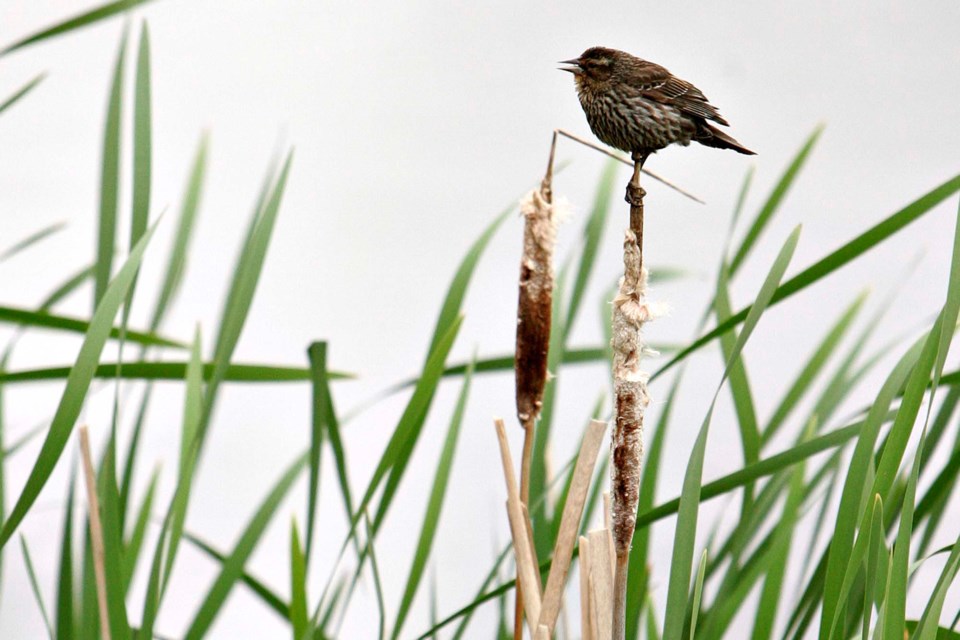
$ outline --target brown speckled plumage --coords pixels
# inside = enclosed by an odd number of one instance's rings
[[[574,74],[580,102],[592,131],[604,143],[632,154],[635,159],[644,161],[648,155],[673,143],[687,146],[692,141],[711,147],[734,150],[743,154],[755,154],[708,121],[727,126],[727,122],[701,91],[691,84],[674,76],[666,68],[617,50],[593,46],[578,58],[564,63],[574,65],[567,70]]]

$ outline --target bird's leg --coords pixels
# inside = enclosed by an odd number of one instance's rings
[[[625,200],[632,206],[642,206],[642,201],[646,193],[640,184],[640,174],[643,166],[649,154],[643,153],[635,152],[631,155],[634,162],[634,172],[626,190]]]

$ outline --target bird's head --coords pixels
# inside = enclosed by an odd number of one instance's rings
[[[610,81],[612,77],[616,75],[622,66],[625,53],[615,50],[602,47],[593,47],[588,49],[576,59],[560,62],[569,66],[560,69],[573,73],[579,86],[588,85],[601,85]]]

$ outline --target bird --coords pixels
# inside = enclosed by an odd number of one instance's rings
[[[741,154],[752,155],[756,154],[710,122],[725,126],[729,124],[701,91],[692,84],[675,76],[662,66],[639,58],[623,51],[602,47],[591,47],[575,59],[560,62],[571,66],[560,68],[574,75],[579,99],[591,130],[605,144],[629,153],[636,164],[641,168],[649,155],[674,143],[686,146],[693,142],[720,149],[731,149]]]

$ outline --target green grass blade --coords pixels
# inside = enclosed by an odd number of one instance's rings
[[[352,518],[354,511],[345,451],[340,433],[340,428],[329,384],[331,378],[335,378],[338,374],[328,371],[326,361],[326,342],[317,342],[311,344],[308,350],[308,356],[310,360],[315,404],[315,415],[321,419],[325,427],[325,434],[329,436],[331,448],[334,458],[340,490],[346,514],[348,519]],[[310,544],[308,535],[308,550]]]
[[[90,322],[77,318],[49,313],[5,306],[0,306],[0,321],[30,327],[39,327],[77,333],[87,333],[90,328]],[[182,342],[147,332],[127,331],[125,337],[126,341],[133,342],[149,346],[159,346],[177,348],[186,348]],[[111,328],[108,334],[110,338],[119,339],[121,334],[120,328]]]
[[[152,507],[159,478],[159,470],[155,470],[152,476],[129,537],[125,542],[122,557],[122,575],[125,593],[128,593],[132,583],[132,579],[139,559],[146,533],[146,529],[152,514]]]
[[[613,189],[613,182],[617,175],[618,163],[614,160],[610,160],[605,165],[597,187],[597,191],[590,214],[584,227],[582,240],[583,244],[577,271],[564,324],[566,334],[568,337],[579,311],[581,303],[595,265],[600,242],[606,226]]]
[[[98,487],[103,534],[104,565],[106,580],[107,609],[111,639],[126,640],[132,636],[125,605],[126,588],[123,579],[123,535],[119,509],[119,491],[116,481],[116,455],[115,434],[111,434],[99,474]]]
[[[133,172],[132,211],[130,235],[130,247],[134,246],[146,231],[148,225],[151,189],[152,140],[151,123],[151,83],[149,34],[147,23],[143,21],[136,63],[133,146]]]
[[[327,342],[312,343],[308,351],[312,375],[312,419],[310,441],[306,541],[305,555],[308,560],[311,556],[318,497],[320,490],[321,451],[330,412],[328,408],[330,401],[329,388],[325,386],[325,374],[327,366]],[[300,629],[300,633],[296,633],[294,637],[298,638],[303,635],[304,629]],[[348,494],[341,491],[349,506]],[[352,509],[348,507],[347,514],[348,519],[352,514]],[[294,534],[296,529],[294,524]]]
[[[76,362],[69,375],[56,412],[35,464],[13,509],[0,530],[0,547],[4,546],[17,528],[45,485],[67,443],[81,410],[101,353],[112,327],[112,322],[131,285],[149,241],[156,228],[155,224],[131,253],[127,260],[107,289],[91,320],[90,327],[81,347]]]
[[[450,284],[439,314],[437,320],[427,353],[429,358],[452,325],[457,322],[460,315],[463,301],[474,271],[482,255],[493,236],[515,207],[511,206],[498,215],[488,226],[470,248],[462,260],[454,277]]]
[[[631,640],[639,638],[641,611],[648,596],[650,575],[648,567],[649,561],[651,529],[647,526],[637,526],[635,532],[629,560],[627,586],[627,612],[625,637]],[[665,438],[683,371],[681,368],[674,379],[660,413],[649,449],[645,454],[646,460],[643,466],[638,503],[638,515],[652,510],[654,504]]]
[[[21,534],[20,538],[22,555],[27,569],[30,585],[35,599],[40,610],[43,621],[48,633],[48,637],[53,640],[54,636],[53,628],[48,615],[38,583],[33,564],[25,537]]]
[[[124,362],[120,375],[116,376],[117,362],[107,362],[100,365],[93,371],[93,376],[99,378],[113,378],[154,381],[159,380],[182,380],[189,364],[184,361],[139,361],[135,362]],[[255,364],[230,364],[222,376],[220,382],[276,383],[305,382],[310,380],[310,370],[306,368]],[[71,367],[50,367],[0,373],[0,383],[12,383],[62,380],[69,377]],[[217,372],[217,362],[202,363],[204,380],[211,380]],[[328,377],[333,380],[353,378],[352,374],[344,372],[328,371]]]
[[[229,367],[232,356],[241,334],[255,293],[277,217],[291,166],[293,156],[291,151],[287,156],[279,176],[270,190],[264,192],[264,200],[250,224],[244,245],[234,270],[234,275],[221,316],[219,333],[216,340],[214,352],[215,367],[207,388],[201,425],[207,425],[212,414],[219,386]],[[202,449],[203,439],[200,443]]]
[[[112,2],[106,3],[95,8],[21,39],[3,48],[0,52],[0,56],[8,55],[14,51],[50,38],[62,35],[98,22],[129,10],[151,0],[119,0]]]
[[[306,456],[302,456],[290,466],[258,509],[244,531],[233,551],[225,560],[218,576],[204,598],[185,635],[185,640],[197,640],[205,635],[223,606],[233,586],[242,574],[245,563],[252,553],[281,502],[306,464]]]
[[[413,559],[398,610],[391,637],[395,640],[399,637],[419,586],[429,558],[441,513],[454,458],[456,447],[464,416],[472,378],[472,369],[468,368],[450,423],[438,463]]]
[[[124,30],[117,56],[109,95],[103,140],[97,251],[95,282],[94,309],[98,306],[109,284],[112,272],[112,263],[115,250],[117,216],[119,189],[122,113],[123,73],[127,36]]]
[[[763,430],[762,439],[764,444],[770,441],[779,430],[813,383],[851,326],[867,297],[867,291],[858,296],[850,306],[844,311],[819,344],[777,406]]]
[[[362,502],[357,508],[360,512],[364,511],[381,479],[389,471],[389,476],[384,487],[373,524],[375,533],[379,530],[395,495],[396,489],[411,458],[416,443],[419,438],[433,399],[436,389],[440,382],[443,365],[457,335],[462,322],[462,315],[449,328],[445,334],[432,350],[421,378],[390,440],[372,479]]]
[[[880,427],[893,399],[906,382],[908,376],[919,358],[923,342],[918,341],[902,357],[880,389],[864,423],[846,474],[829,551],[824,583],[823,608],[820,633],[825,639],[829,636],[839,608],[839,592],[850,558],[855,529],[860,519],[861,504],[869,470],[873,462],[873,451]]]
[[[752,640],[768,640],[772,635],[779,603],[783,598],[783,587],[793,536],[803,499],[805,466],[802,462],[792,471],[789,490],[775,536],[755,618],[752,633]]]
[[[290,620],[290,605],[283,600],[279,595],[268,587],[261,581],[247,572],[243,572],[240,579],[265,605],[285,620]],[[222,566],[226,562],[227,556],[216,549],[208,543],[189,532],[185,531],[182,538]]]
[[[754,246],[765,228],[779,208],[783,200],[799,174],[823,130],[823,126],[818,126],[808,138],[797,154],[793,159],[757,215],[730,263],[730,273],[731,277],[735,275]]]
[[[121,517],[122,529],[126,530],[129,501],[133,480],[140,440],[145,422],[151,390],[149,385],[145,390],[139,407],[125,458],[124,469],[120,485],[120,501],[119,505]]]
[[[883,637],[889,640],[902,640],[906,617],[907,584],[910,555],[910,543],[913,531],[913,522],[916,491],[922,458],[918,453],[915,458],[906,488],[893,555],[889,581],[887,586],[888,592],[885,600],[883,624],[885,633]],[[922,436],[918,451],[923,451],[924,436]]]
[[[0,253],[0,263],[5,261],[23,252],[64,229],[66,226],[66,222],[58,222],[47,226],[35,232],[20,240]]]
[[[0,104],[0,113],[2,113],[15,104],[24,97],[45,79],[47,74],[44,72],[34,78],[1,103]]]
[[[742,357],[735,360],[729,371],[729,386],[737,418],[745,466],[752,464],[759,460],[760,444],[760,435],[753,398],[747,373],[745,361]],[[729,295],[727,266],[721,265],[715,294],[714,305],[718,323],[725,321],[732,311]],[[720,337],[723,360],[728,362],[737,341],[736,328]],[[744,487],[743,512],[746,513],[753,498],[754,488],[751,484]]]
[[[826,277],[881,243],[924,215],[960,190],[960,175],[957,175],[885,219],[781,285],[771,300],[771,305],[777,304]],[[651,380],[660,376],[688,356],[746,319],[750,310],[748,306],[734,314],[726,321],[685,347],[652,375]]]
[[[683,635],[687,597],[689,591],[698,514],[701,495],[702,469],[707,437],[714,406],[725,379],[771,300],[795,250],[799,237],[799,226],[787,240],[773,264],[761,288],[736,344],[731,352],[725,371],[703,422],[688,463],[681,494],[675,540],[673,549],[663,636],[665,640],[680,640]]]
[[[698,618],[700,610],[705,573],[707,562],[707,549],[704,549],[701,555],[699,566],[695,583],[691,606],[692,612],[691,617],[689,639],[693,640],[696,633]]]
[[[307,632],[308,624],[306,583],[306,560],[295,520],[294,518],[291,523],[290,557],[291,575],[291,598],[289,619],[293,632],[293,640],[298,640],[304,637]]]
[[[366,527],[367,539],[367,547],[369,551],[370,563],[374,586],[374,590],[376,598],[378,610],[378,640],[385,640],[386,636],[386,614],[382,583],[380,577],[379,564],[377,560],[375,549],[374,536],[371,524],[366,514],[364,514],[364,519]]]
[[[916,631],[913,637],[919,640],[939,640],[940,636],[938,624],[948,589],[956,577],[960,564],[960,537],[954,545],[940,576],[920,619],[917,624]]]
[[[162,323],[171,304],[178,294],[186,268],[190,245],[196,225],[198,208],[200,204],[205,173],[208,144],[207,136],[205,134],[201,139],[196,152],[183,198],[172,249],[169,256],[161,289],[151,317],[150,332],[156,332]]]
[[[61,536],[61,549],[57,585],[56,626],[56,639],[61,640],[70,640],[75,636],[74,615],[74,587],[73,564],[73,500],[75,493],[75,473],[71,473],[64,511],[64,523]]]

